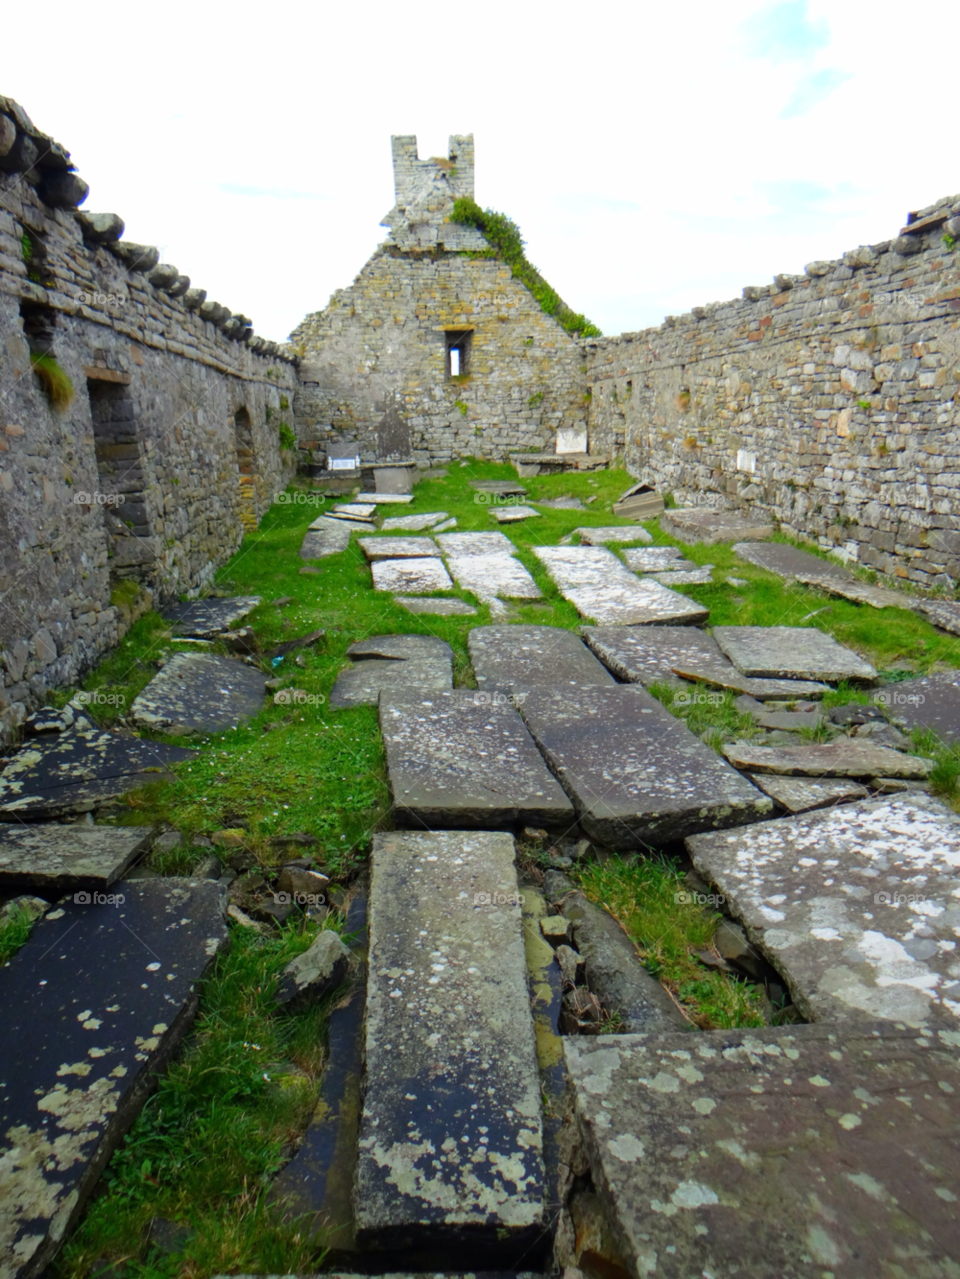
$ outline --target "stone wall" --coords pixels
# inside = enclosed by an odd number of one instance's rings
[[[248,320],[209,300],[172,266],[159,265],[157,249],[127,243],[120,218],[77,211],[87,189],[71,168],[68,154],[36,129],[16,103],[0,98],[0,732],[4,741],[52,686],[75,680],[121,637],[138,605],[162,603],[206,584],[290,479],[297,452],[280,449],[280,421],[294,429],[295,364],[289,352],[254,336]]]
[[[746,288],[741,299],[701,307],[650,330],[587,342],[591,450],[619,452],[632,472],[687,502],[725,500],[772,513],[788,533],[810,539],[880,573],[910,579],[922,588],[952,587],[960,577],[960,250],[949,243],[960,238],[960,203],[955,195],[916,213],[895,240],[853,250],[838,261],[810,263],[802,276],[778,275],[772,285]]]

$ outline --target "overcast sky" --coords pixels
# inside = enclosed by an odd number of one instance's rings
[[[740,0],[560,5],[490,2],[473,6],[418,0],[410,4],[183,3],[87,6],[53,0],[19,56],[5,59],[2,91],[18,99],[39,126],[67,147],[91,189],[85,208],[121,214],[128,239],[155,245],[213,299],[252,316],[257,332],[277,340],[351,281],[385,234],[378,224],[393,204],[390,134],[416,133],[421,156],[445,154],[449,134],[475,133],[477,201],[511,216],[520,225],[530,258],[568,302],[610,333],[640,329],[699,304],[740,295],[742,287],[896,234],[907,212],[960,189],[956,80],[960,9],[950,0],[912,6],[880,0]]]

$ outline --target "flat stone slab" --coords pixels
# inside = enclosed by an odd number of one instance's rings
[[[402,693],[406,690],[423,695],[452,688],[452,666],[449,658],[415,658],[405,661],[386,659],[364,660],[341,670],[327,701],[331,708],[341,708],[378,703],[382,692]]]
[[[800,583],[829,595],[842,598],[858,604],[864,604],[877,609],[890,608],[898,608],[912,610],[913,604],[910,598],[904,594],[856,580],[849,582],[839,581],[827,576],[812,574],[799,574],[796,579]]]
[[[761,541],[769,538],[776,532],[774,523],[760,519],[755,519],[734,511],[719,511],[702,508],[687,509],[671,509],[660,516],[660,527],[663,532],[688,544],[745,541]]]
[[[470,481],[470,487],[480,492],[488,493],[503,497],[516,496],[525,496],[528,490],[515,481],[509,480],[503,481],[487,480]]]
[[[693,568],[687,571],[679,569],[652,573],[651,577],[661,584],[671,588],[679,586],[704,585],[712,583],[713,579],[710,567],[705,566],[700,568]]]
[[[620,525],[617,526],[583,527],[573,530],[579,536],[581,544],[593,546],[603,545],[607,543],[628,543],[639,542],[651,545],[653,539],[650,533],[640,525],[628,526]]]
[[[376,513],[376,504],[372,501],[360,501],[336,505],[332,508],[331,515],[346,516],[352,519],[371,520]]]
[[[359,538],[359,544],[367,560],[372,561],[385,559],[408,558],[439,557],[440,552],[435,542],[430,537],[389,537]]]
[[[955,1274],[960,1242],[954,1193],[960,1176],[960,1133],[955,1100],[960,1081],[955,1044],[936,1034],[886,1030],[881,1033],[819,1025],[670,1034],[565,1038],[564,1053],[593,1180],[608,1209],[631,1274],[658,1279],[807,1279],[911,1276],[944,1279]]]
[[[51,899],[76,889],[104,889],[121,877],[130,866],[149,849],[154,839],[151,827],[118,827],[52,823],[13,823],[0,825],[0,888],[21,892],[36,891]]]
[[[910,730],[918,728],[931,730],[947,745],[960,741],[960,670],[916,678],[885,686],[875,694],[873,700],[884,708],[890,717]]]
[[[256,716],[264,705],[266,677],[261,671],[245,663],[206,653],[177,653],[171,658],[135,699],[130,709],[130,721],[143,727],[162,731],[178,724],[198,732],[211,732],[236,726],[240,720]]]
[[[573,806],[548,769],[515,708],[506,700],[498,701],[474,691],[456,690],[420,697],[395,694],[380,696],[380,724],[386,748],[389,781],[394,803],[394,816],[399,824],[432,827],[501,827],[521,820],[533,825],[568,823],[573,817]]]
[[[382,521],[381,528],[382,532],[403,531],[418,531],[435,526],[448,518],[448,514],[444,511],[417,515],[387,518]]]
[[[453,589],[453,583],[441,561],[435,558],[423,557],[410,559],[377,560],[372,563],[373,586],[376,591],[390,591],[414,594],[427,594],[437,591]]]
[[[323,518],[332,523],[338,522],[353,530],[365,532],[376,532],[376,523],[371,519],[365,519],[361,517],[331,511]]]
[[[562,690],[570,687],[614,685],[614,681],[609,673],[574,632],[558,627],[505,625],[473,628],[468,635],[468,647],[476,678],[478,689],[520,695],[536,688]]]
[[[845,737],[829,743],[776,747],[769,747],[746,742],[736,742],[724,745],[723,753],[736,767],[754,772],[820,777],[883,777],[923,779],[928,776],[933,766],[932,761],[856,738]]]
[[[772,811],[772,801],[716,754],[641,687],[616,685],[608,687],[573,687],[560,692],[532,691],[521,704],[524,720],[556,776],[572,798],[585,832],[592,838],[616,848],[663,846],[695,830],[714,829],[758,820]]]
[[[531,499],[535,505],[545,507],[549,509],[568,510],[587,510],[586,506],[579,498],[570,496],[568,497],[559,497],[551,499]]]
[[[302,541],[299,554],[302,559],[320,559],[341,552],[349,546],[351,533],[350,525],[323,517],[308,528]]]
[[[719,626],[714,628],[713,634],[723,652],[745,676],[764,678],[791,678],[835,683],[844,680],[871,682],[877,678],[877,672],[871,664],[815,626],[804,627]]]
[[[125,882],[101,902],[66,901],[37,924],[30,938],[0,972],[0,1000],[5,1014],[0,1045],[0,1273],[11,1279],[35,1275],[48,1263],[81,1212],[107,1160],[143,1104],[151,1077],[164,1068],[196,1013],[196,988],[228,941],[220,886],[214,882],[166,879]]]
[[[490,513],[498,523],[520,522],[533,517],[539,517],[540,513],[530,506],[524,505],[511,505],[509,506],[500,506],[492,508]]]
[[[452,661],[453,651],[449,643],[438,636],[418,634],[393,634],[367,637],[354,642],[346,650],[348,656],[356,660],[383,658],[401,661],[411,659],[425,659],[436,658]]]
[[[494,553],[484,554],[450,555],[447,560],[448,568],[461,589],[472,593],[480,600],[487,603],[502,598],[540,599],[542,594],[534,579],[520,562],[510,554]]]
[[[856,580],[853,573],[843,566],[786,543],[768,542],[746,542],[742,544],[735,544],[732,549],[739,557],[755,566],[773,573],[785,580],[793,580],[803,574],[832,579],[837,582],[852,582]]]
[[[542,1222],[545,1183],[539,1073],[528,987],[513,839],[506,832],[416,832],[376,834],[373,841],[370,905],[370,950],[366,1029],[366,1082],[360,1132],[356,1190],[358,1243],[382,1246],[467,1240],[509,1249],[537,1233]]]
[[[191,601],[172,606],[163,613],[164,619],[174,623],[174,629],[179,633],[196,638],[214,638],[253,611],[261,602],[261,596],[243,596],[225,599],[213,598]]]
[[[811,780],[793,777],[769,775],[757,773],[751,776],[752,782],[789,812],[795,814],[814,810],[869,797],[868,789],[858,783],[845,779],[823,779]]]
[[[937,627],[955,635],[960,635],[960,602],[943,600],[917,600],[915,604],[915,610]]]
[[[485,532],[453,533],[439,535],[437,539],[444,556],[453,557],[460,559],[472,556],[484,556],[494,554],[514,555],[516,549],[512,541],[501,532]]]
[[[677,622],[693,624],[705,621],[709,611],[691,599],[672,591],[651,579],[638,579],[605,547],[534,547],[534,552],[545,566],[563,596],[573,604],[581,615],[592,618],[601,625],[642,625]]]
[[[692,836],[686,844],[698,872],[715,884],[726,899],[726,908],[742,922],[750,938],[784,977],[802,1014],[808,1019],[842,1022],[888,1020],[914,1025],[938,1022],[956,1029],[960,1020],[960,976],[955,950],[960,933],[960,816],[940,801],[915,791],[758,824],[731,837],[724,833]]]
[[[819,712],[805,711],[774,711],[761,713],[756,716],[758,726],[767,730],[796,732],[820,727],[825,720]]]
[[[693,682],[731,690],[754,698],[759,701],[807,699],[818,700],[827,692],[832,691],[830,685],[815,681],[799,680],[755,679],[744,676],[721,654],[722,661],[715,663],[678,661],[672,668],[675,675]]]
[[[372,505],[393,505],[408,504],[413,501],[413,495],[408,493],[404,494],[378,491],[370,493],[361,492],[357,496],[357,502]]]
[[[457,616],[476,615],[478,610],[464,601],[453,599],[441,599],[409,597],[396,595],[393,601],[414,614],[430,614],[442,616]]]
[[[678,567],[687,568],[695,567],[692,561],[686,560],[681,549],[673,546],[645,546],[624,549],[622,553],[623,560],[632,571],[640,573],[648,573],[672,570]]]

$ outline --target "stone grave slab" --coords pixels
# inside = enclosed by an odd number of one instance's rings
[[[766,730],[794,732],[818,728],[824,723],[824,718],[820,713],[813,711],[766,711],[758,714],[756,718],[758,726]]]
[[[681,623],[694,624],[707,620],[708,610],[694,601],[650,579],[638,579],[605,547],[534,547],[534,553],[545,566],[563,596],[573,604],[581,615],[592,618],[601,625],[652,625],[664,623]]]
[[[490,513],[498,523],[505,523],[520,522],[533,517],[539,517],[540,513],[530,506],[526,505],[513,505],[509,506],[500,506],[492,508]]]
[[[697,566],[691,561],[684,559],[682,549],[672,546],[644,546],[624,549],[622,553],[623,560],[632,571],[639,573],[648,573],[664,571],[672,571],[677,568],[693,569]]]
[[[0,889],[21,892],[34,891],[52,899],[75,889],[102,890],[121,877],[131,865],[149,849],[154,839],[151,827],[118,827],[52,823],[12,823],[0,825]]]
[[[376,465],[372,468],[373,472],[374,488],[378,495],[388,495],[393,494],[405,496],[412,496],[412,488],[418,474],[415,464],[407,466],[396,463],[392,465]]]
[[[799,1010],[809,1020],[864,1022],[887,1020],[917,1026],[930,1022],[960,1028],[960,981],[955,952],[960,926],[960,816],[934,797],[909,792],[873,800],[865,800],[761,824],[737,832],[735,840],[723,832],[692,836],[686,843],[696,869],[725,895],[727,909],[743,923],[752,944],[762,951],[786,980]]]
[[[14,754],[0,776],[0,815],[8,818],[26,816],[33,818],[90,810],[131,790],[171,776],[169,769],[172,764],[194,757],[196,751],[132,737],[124,737],[98,728],[83,716],[77,716],[72,728],[51,736],[52,740],[34,739]]]
[[[329,706],[336,709],[360,705],[377,704],[382,693],[419,693],[426,694],[452,689],[452,667],[450,658],[437,655],[432,657],[416,657],[402,661],[386,658],[359,661],[341,670],[328,699]]]
[[[746,742],[724,744],[723,753],[736,767],[753,772],[819,777],[886,777],[910,779],[924,779],[933,767],[932,761],[856,738],[845,737],[826,744],[769,747]]]
[[[323,518],[334,523],[338,522],[353,530],[372,533],[376,531],[376,523],[371,519],[366,519],[356,516],[330,511]]]
[[[418,697],[398,694],[382,695],[380,701],[380,724],[386,747],[388,773],[396,820],[401,824],[432,827],[501,827],[521,820],[533,825],[554,825],[572,820],[574,807],[548,769],[515,708],[507,700],[496,702],[478,691],[456,690]]]
[[[772,811],[772,801],[708,747],[642,687],[617,685],[606,687],[573,687],[560,692],[533,691],[523,700],[520,712],[553,772],[573,799],[583,829],[591,837],[618,849],[665,845],[695,830],[714,829],[758,820]]]
[[[437,658],[452,661],[453,652],[449,643],[438,636],[426,634],[394,634],[368,637],[354,642],[346,650],[348,656],[357,661],[365,659],[390,659],[400,661],[412,659],[426,659]]]
[[[587,508],[579,498],[571,496],[562,496],[551,499],[530,499],[537,506],[542,506],[549,509],[568,510],[586,510]]]
[[[334,505],[330,513],[331,515],[346,516],[352,519],[371,520],[376,513],[376,504],[372,502],[357,501],[352,503]]]
[[[877,678],[877,672],[871,664],[815,626],[797,627],[719,626],[714,628],[713,634],[723,652],[745,676],[761,678],[789,678],[831,682],[846,680],[870,683]]]
[[[381,532],[408,531],[421,531],[435,526],[448,518],[447,512],[436,512],[417,515],[385,518],[381,523]]]
[[[302,559],[318,559],[341,552],[349,546],[351,531],[349,526],[341,522],[330,520],[325,516],[310,526],[303,539],[299,554]]]
[[[476,615],[477,609],[464,601],[453,599],[441,599],[425,597],[421,598],[395,595],[394,602],[414,614],[431,614],[441,616],[459,616]]]
[[[390,406],[376,425],[376,456],[378,460],[400,462],[410,457],[411,449],[411,432],[409,423],[398,411],[395,406]]]
[[[874,1032],[822,1025],[664,1034],[565,1038],[564,1053],[588,1160],[631,1274],[655,1279],[803,1279],[946,1278],[955,1272],[960,1249],[960,1231],[953,1195],[960,1173],[960,1130],[955,1103],[960,1077],[955,1046],[943,1036],[887,1028]]]
[[[545,1182],[539,1072],[529,996],[513,838],[504,832],[414,832],[375,834],[373,843],[370,906],[370,953],[365,1045],[366,1074],[356,1187],[358,1243],[376,1246],[465,1243],[510,1253],[536,1239],[542,1225]]]
[[[874,701],[883,707],[891,718],[909,730],[916,728],[932,730],[946,745],[960,741],[960,670],[920,677],[885,686],[875,694]]]
[[[432,526],[435,533],[445,532],[456,528],[458,524],[456,517],[452,517]]]
[[[419,594],[428,594],[435,591],[452,590],[453,584],[440,559],[424,557],[409,559],[378,560],[371,563],[374,590]]]
[[[628,543],[639,542],[651,545],[653,539],[650,533],[640,525],[629,526],[620,525],[618,526],[584,527],[575,529],[574,533],[579,535],[581,544],[593,546],[598,546],[610,543]]]
[[[500,497],[525,496],[527,492],[526,488],[516,481],[510,480],[503,481],[495,480],[482,480],[480,481],[470,481],[470,487],[479,492],[492,494]]]
[[[671,588],[679,586],[706,585],[713,582],[711,566],[704,566],[699,568],[692,568],[688,570],[678,569],[656,572],[649,575],[660,584]]]
[[[211,598],[180,603],[164,611],[163,618],[174,623],[173,629],[178,633],[197,638],[214,638],[222,632],[230,629],[234,623],[243,619],[261,603],[261,596],[243,596],[225,599]]]
[[[494,554],[502,554],[511,555],[515,553],[515,547],[512,541],[504,534],[497,531],[487,532],[449,533],[438,536],[437,540],[444,556],[460,558]]]
[[[473,628],[469,633],[468,649],[479,689],[521,695],[535,688],[562,690],[576,686],[614,685],[611,675],[575,633],[560,627],[505,625]]]
[[[107,1160],[143,1104],[152,1075],[163,1069],[192,1021],[197,1005],[196,987],[228,942],[221,887],[213,882],[165,878],[123,883],[101,902],[66,901],[37,924],[30,938],[0,972],[0,998],[4,1011],[4,1032],[0,1042],[0,1271],[10,1279],[35,1275],[48,1263],[81,1212]]]
[[[806,586],[820,591],[825,594],[843,598],[855,603],[864,604],[877,609],[890,608],[913,609],[913,601],[905,594],[857,580],[845,582],[826,575],[801,573],[797,575],[797,581]]]
[[[357,502],[371,504],[375,506],[384,505],[407,505],[413,501],[413,495],[409,493],[378,492],[362,492],[357,494]]]
[[[359,544],[368,561],[384,559],[435,557],[439,557],[440,552],[436,544],[431,538],[411,536],[399,537],[359,538]]]
[[[243,719],[255,717],[263,707],[266,676],[255,667],[224,657],[203,653],[177,653],[171,658],[135,699],[130,709],[130,721],[143,727],[163,731],[179,725],[197,732],[212,732],[234,727]]]
[[[485,554],[450,555],[447,560],[448,568],[461,589],[472,593],[483,602],[490,603],[501,598],[540,599],[542,594],[535,581],[519,560],[509,554],[493,553]]]
[[[756,518],[733,511],[720,511],[701,508],[687,509],[671,509],[660,516],[660,527],[663,532],[688,544],[745,541],[762,541],[770,538],[776,530],[774,524],[762,518]]]
[[[789,812],[795,814],[833,806],[837,804],[870,797],[868,790],[860,784],[846,779],[812,779],[756,773],[750,776],[753,783]]]
[[[915,604],[915,609],[931,623],[941,629],[955,635],[960,635],[960,602],[944,600],[926,600],[918,599]]]
[[[773,573],[785,580],[796,579],[802,574],[828,578],[838,582],[852,582],[856,580],[853,573],[843,566],[786,543],[762,542],[734,544],[732,550],[742,559],[760,568]]]
[[[742,676],[733,665],[724,659],[723,665],[680,661],[674,665],[673,671],[675,675],[693,682],[731,690],[754,698],[758,701],[807,699],[817,700],[830,690],[830,685],[815,681],[799,680],[756,679]]]

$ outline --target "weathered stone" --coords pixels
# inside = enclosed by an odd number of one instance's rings
[[[538,517],[540,513],[530,506],[521,504],[517,505],[500,506],[492,508],[490,513],[498,523],[505,523],[520,522],[533,517]]]
[[[563,915],[556,914],[543,916],[539,921],[541,933],[546,940],[553,946],[559,946],[570,942],[572,938],[572,927],[570,921]]]
[[[802,584],[827,594],[843,598],[859,604],[864,604],[877,609],[890,608],[913,609],[913,601],[905,594],[856,580],[844,582],[827,575],[799,573],[796,579]]]
[[[678,567],[695,567],[692,562],[684,559],[682,549],[672,546],[650,546],[644,547],[627,548],[622,553],[624,561],[632,571],[640,573],[671,571]]]
[[[329,706],[336,708],[378,703],[382,692],[402,693],[406,692],[427,694],[452,689],[452,664],[449,656],[435,655],[400,661],[392,659],[369,659],[358,662],[341,670],[329,697]]]
[[[600,624],[633,625],[679,622],[690,624],[706,621],[708,610],[687,597],[673,592],[651,579],[638,579],[605,547],[534,547],[534,553],[543,562],[562,595],[572,603],[583,616],[590,617]]]
[[[954,671],[930,675],[889,685],[875,694],[874,700],[885,709],[890,717],[910,730],[917,728],[932,730],[945,744],[952,744],[960,740],[960,672]]]
[[[662,585],[672,588],[680,586],[705,585],[712,583],[713,579],[710,565],[685,571],[678,566],[674,570],[651,573],[651,577]]]
[[[284,968],[277,990],[277,1004],[285,1012],[298,1011],[318,1001],[342,984],[347,974],[351,953],[334,930],[324,929],[317,936],[310,946]]]
[[[358,501],[351,503],[334,505],[328,515],[345,516],[352,519],[369,520],[376,515],[376,503]]]
[[[545,507],[549,509],[568,510],[587,510],[586,506],[579,498],[562,496],[552,499],[531,499],[535,505]]]
[[[515,546],[507,536],[499,532],[485,532],[453,533],[438,536],[437,540],[444,556],[453,559],[461,559],[473,556],[488,556],[494,554],[511,555],[515,553]]]
[[[887,1020],[915,1025],[936,1021],[956,1027],[960,1016],[960,982],[953,951],[960,929],[960,817],[937,799],[912,792],[883,799],[860,801],[796,817],[762,823],[737,833],[735,842],[722,833],[692,836],[686,842],[695,866],[725,897],[728,910],[741,920],[750,939],[786,979],[798,1009],[810,1020]]]
[[[418,634],[400,634],[368,637],[350,644],[346,654],[355,660],[378,658],[399,660],[436,658],[448,662],[452,660],[452,649],[448,642],[437,636]]]
[[[149,282],[155,287],[166,290],[175,284],[179,276],[178,268],[170,264],[159,264],[148,276]]]
[[[820,1026],[709,1031],[701,1035],[570,1037],[563,1044],[593,1181],[612,1217],[618,1241],[634,1276],[800,1279],[804,1276],[947,1276],[955,1269],[958,1241],[952,1190],[960,1176],[958,1127],[953,1097],[960,1085],[955,1046],[944,1037],[886,1029],[881,1033]],[[900,1098],[894,1114],[886,1098]],[[910,1116],[909,1131],[903,1129],[902,1113]]]
[[[827,744],[770,747],[737,741],[723,746],[723,753],[736,767],[754,772],[819,777],[881,777],[926,778],[933,767],[932,761],[852,738],[843,738]]]
[[[795,814],[827,807],[857,799],[867,799],[870,793],[861,784],[847,780],[820,779],[810,780],[798,778],[755,773],[751,777],[752,782],[789,812]]]
[[[776,530],[772,523],[733,511],[717,511],[704,508],[672,509],[660,517],[660,526],[663,532],[689,544],[699,543],[710,544],[737,540],[750,541],[760,541],[770,538]]]
[[[476,615],[477,609],[463,601],[455,599],[437,599],[410,597],[395,595],[394,602],[400,605],[410,612],[416,614],[432,614],[442,616],[453,616]]]
[[[742,559],[758,567],[775,574],[785,580],[797,579],[801,574],[831,579],[837,582],[855,582],[855,577],[850,570],[830,560],[822,558],[786,543],[768,542],[749,542],[741,544],[735,544],[732,549]]]
[[[499,480],[481,480],[479,481],[470,481],[470,487],[480,492],[491,494],[499,497],[526,496],[527,490],[516,481],[510,480],[503,481]]]
[[[448,519],[447,512],[436,512],[419,515],[396,517],[384,519],[381,526],[382,532],[401,531],[420,531],[427,528],[431,528]]]
[[[837,682],[844,680],[870,683],[878,677],[872,665],[816,627],[717,626],[712,633],[722,651],[744,675],[757,678],[792,678],[816,681]]]
[[[152,832],[149,827],[94,827],[77,824],[17,823],[0,825],[0,887],[21,891],[28,887],[55,897],[75,889],[104,889],[119,878],[151,846]]]
[[[823,716],[816,712],[786,711],[762,712],[756,717],[758,726],[768,730],[795,732],[819,728],[824,722]]]
[[[515,709],[506,699],[502,702],[466,689],[418,697],[395,694],[380,697],[380,723],[386,747],[388,773],[396,820],[402,824],[434,826],[501,826],[520,821],[549,826],[572,819],[574,808],[548,770]]]
[[[468,635],[468,647],[479,690],[507,692],[519,696],[535,688],[558,690],[576,686],[613,685],[614,680],[576,634],[568,630],[551,627],[507,625],[473,628]]]
[[[409,493],[398,493],[378,490],[374,492],[361,492],[357,494],[357,501],[375,505],[409,505],[413,500],[413,495]]]
[[[632,543],[637,542],[651,545],[653,539],[650,533],[640,525],[620,525],[618,526],[582,527],[574,530],[575,534],[579,535],[581,545],[598,546],[608,543]]]
[[[519,1243],[534,1241],[541,1227],[545,1189],[540,1084],[529,999],[513,841],[507,833],[417,832],[374,835],[370,913],[370,956],[366,1035],[366,1077],[356,1189],[358,1242],[365,1244],[427,1243],[435,1247],[461,1240],[514,1253]]]
[[[141,245],[121,240],[107,244],[108,249],[123,262],[128,271],[135,271],[149,274],[159,263],[159,251],[156,247]]]
[[[49,1261],[78,1217],[111,1153],[139,1111],[157,1073],[163,1069],[193,1019],[197,1005],[196,987],[228,940],[220,888],[215,882],[167,879],[123,883],[121,892],[85,904],[79,897],[50,912],[0,974],[0,997],[4,1010],[4,1034],[0,1040],[0,1186],[0,1270],[11,1279],[36,1275]]]
[[[89,185],[76,173],[66,171],[46,172],[37,187],[37,191],[43,201],[55,209],[73,209],[82,204],[89,194]]]
[[[367,560],[372,561],[383,559],[439,557],[441,552],[432,538],[409,536],[400,537],[360,538],[359,544]]]
[[[85,211],[78,211],[76,215],[85,239],[97,244],[107,244],[119,240],[123,234],[125,227],[124,220],[114,213],[92,213]]]
[[[756,820],[772,811],[771,801],[709,749],[645,690],[636,686],[574,687],[557,694],[534,690],[522,703],[523,718],[551,768],[572,797],[583,828],[590,837],[617,849],[667,844],[694,830],[718,828]]]
[[[503,598],[541,599],[541,592],[535,581],[523,565],[512,554],[492,553],[483,554],[450,555],[447,561],[450,571],[460,588],[473,594],[482,602],[489,603]]]
[[[952,634],[960,635],[960,602],[955,601],[939,600],[916,600],[915,609],[934,625]]]
[[[157,730],[178,726],[201,732],[211,732],[234,727],[243,719],[255,717],[263,707],[265,692],[265,676],[251,665],[206,653],[176,653],[140,693],[130,708],[130,718],[133,723]]]
[[[318,559],[341,552],[349,546],[351,531],[349,523],[336,521],[323,517],[311,525],[303,539],[299,554],[302,559]]]
[[[414,594],[428,594],[436,591],[453,590],[453,582],[438,558],[421,557],[408,559],[377,560],[372,563],[373,586],[376,591],[393,591]]]
[[[175,623],[174,628],[178,633],[201,638],[215,638],[252,612],[261,602],[261,597],[257,596],[222,598],[210,598],[182,603],[171,607],[162,614],[164,618]]]

